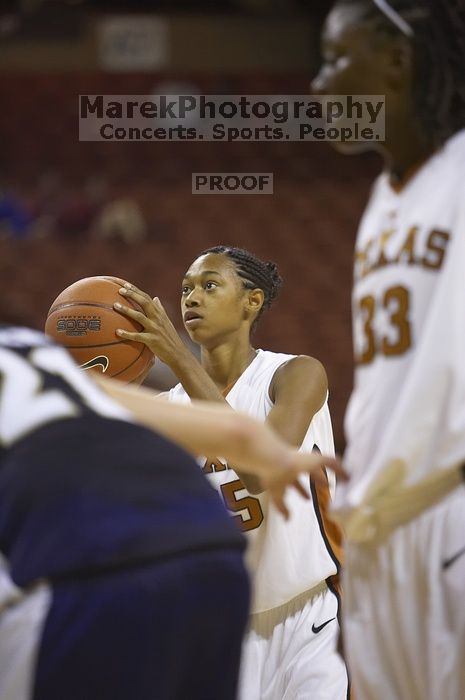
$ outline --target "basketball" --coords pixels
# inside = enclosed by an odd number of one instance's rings
[[[138,332],[143,328],[137,323],[113,310],[114,302],[120,302],[127,306],[140,310],[139,306],[130,300],[121,296],[118,291],[127,281],[116,277],[106,276],[96,276],[79,280],[62,291],[52,304],[47,316],[45,327],[45,333],[67,349],[81,367],[128,383],[137,380],[147,370],[154,360],[153,354],[144,344],[122,339],[116,335],[116,329],[120,328],[132,332]]]

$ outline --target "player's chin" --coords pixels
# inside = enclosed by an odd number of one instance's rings
[[[192,341],[197,344],[201,344],[201,343],[209,338],[208,329],[202,328],[200,324],[196,327],[190,327],[189,324],[185,324],[184,326],[187,333]]]

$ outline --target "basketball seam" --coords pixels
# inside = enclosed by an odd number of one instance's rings
[[[146,347],[144,344],[144,347],[139,354],[128,366],[116,373],[112,375],[110,375],[112,379],[118,376],[129,369],[130,368],[139,360],[143,353]],[[134,378],[136,379],[141,374],[143,370]]]
[[[71,307],[82,306],[89,306],[111,310],[114,310],[113,305],[100,303],[96,302],[91,302],[75,301],[73,302],[69,302],[61,304],[51,308],[48,315],[49,316],[56,311],[67,308]]]
[[[112,283],[119,288],[123,287],[127,282],[121,278],[116,279],[116,278],[109,276],[102,276],[100,277]]]
[[[119,341],[114,341],[106,343],[93,344],[89,345],[63,345],[67,349],[71,349],[75,350],[82,349],[92,349],[102,347],[106,347],[124,343],[126,344],[130,343],[132,344],[136,343],[140,343],[140,341],[135,341],[121,340]],[[54,337],[57,341],[60,339]]]

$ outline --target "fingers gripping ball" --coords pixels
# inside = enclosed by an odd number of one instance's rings
[[[82,368],[101,373],[128,383],[138,380],[147,371],[154,360],[152,352],[142,343],[122,339],[116,335],[116,329],[120,328],[132,332],[139,332],[142,328],[140,324],[116,312],[113,308],[113,303],[123,301],[118,291],[127,281],[115,277],[99,276],[81,279],[63,290],[53,303],[48,313],[45,328],[45,333],[68,349],[75,360]],[[129,299],[125,299],[123,303],[140,311],[140,307]]]

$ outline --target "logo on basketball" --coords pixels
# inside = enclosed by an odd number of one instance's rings
[[[105,373],[108,368],[109,364],[109,357],[101,355],[95,357],[79,366],[80,368],[86,370],[96,367],[101,366],[102,368],[102,372]]]
[[[56,329],[58,333],[65,333],[66,336],[82,336],[87,335],[88,332],[98,332],[101,328],[101,320],[95,317],[91,318],[78,317],[80,318],[65,318],[57,320]]]

